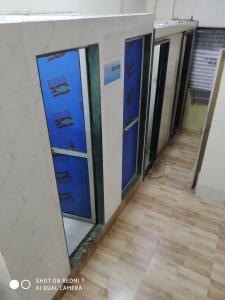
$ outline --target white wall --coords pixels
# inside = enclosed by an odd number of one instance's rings
[[[168,1],[162,0],[157,0],[156,13],[156,19],[172,19],[174,7],[175,0],[166,0]]]
[[[153,13],[155,13],[156,8],[156,4],[157,0],[146,0],[146,12]]]
[[[191,18],[193,16],[194,19],[199,20],[199,25],[201,26],[218,27],[225,27],[225,1],[223,0],[187,0],[189,1],[181,0],[175,0],[176,2],[175,4],[174,17],[182,18],[187,19]]]
[[[146,11],[150,13],[154,13],[156,17],[156,19],[160,19],[161,20],[166,19],[164,20],[172,19],[173,12],[174,8],[174,4],[175,0],[147,0],[146,7]]]
[[[115,0],[111,1],[99,0],[65,0],[61,1],[49,0],[20,0],[22,1],[9,0],[5,1],[1,0],[0,3],[0,12],[16,13],[23,12],[71,12],[81,14],[110,14],[129,13],[146,12],[146,0]]]
[[[192,16],[194,20],[199,20],[199,25],[209,27],[225,27],[225,1],[223,0],[165,0],[157,0],[156,15],[156,19],[170,19],[174,18],[185,19],[190,19]],[[151,12],[153,6],[154,0],[147,0],[147,11]]]
[[[123,5],[123,11],[122,9],[121,13],[129,13],[146,12],[146,0],[121,0],[121,5]],[[107,3],[112,1],[105,1],[104,3],[107,2]],[[114,2],[114,1],[111,2],[115,3]]]
[[[62,1],[46,0],[30,1],[32,0],[23,0],[19,1],[11,0],[4,1],[0,0],[0,13],[5,12],[11,13],[28,12],[69,12],[81,14],[112,14],[146,12],[154,13],[156,1],[157,2],[156,11],[156,19],[170,19],[174,18],[189,19],[193,16],[193,18],[200,21],[200,26],[219,27],[225,27],[225,0],[154,0],[115,0],[111,1],[97,0],[66,0]]]
[[[210,200],[224,202],[225,204],[225,161],[224,157],[225,149],[225,124],[224,120],[225,110],[225,71],[224,69],[220,85],[219,92],[216,105],[211,127],[209,136],[204,156],[201,170],[199,174],[196,190],[197,195]]]
[[[53,177],[49,176],[53,171],[53,163],[45,156],[50,154],[50,148],[43,148],[43,135],[40,131],[41,121],[38,114],[39,107],[37,99],[34,95],[34,78],[29,72],[21,28],[22,24],[0,24],[0,36],[1,40],[0,49],[1,56],[0,61],[0,119],[1,127],[4,127],[0,135],[0,201],[1,205],[0,214],[0,248],[11,277],[18,280],[29,279],[33,281],[36,276],[42,277],[65,276],[70,273],[70,269],[62,221],[55,181]],[[20,299],[41,299],[27,293],[27,298],[24,294]],[[31,59],[35,64],[35,55]]]

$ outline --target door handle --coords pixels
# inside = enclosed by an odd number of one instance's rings
[[[124,133],[128,131],[133,125],[139,121],[139,117],[138,117],[135,119],[124,128],[123,131]]]

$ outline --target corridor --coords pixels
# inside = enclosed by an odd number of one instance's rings
[[[109,299],[122,300],[151,300],[188,300],[197,299],[225,300],[225,210],[222,204],[204,201],[196,197],[190,189],[192,171],[199,143],[199,137],[192,133],[183,132],[178,134],[171,140],[162,154],[158,163],[151,177],[147,177],[141,186],[95,251],[94,255],[90,259],[80,274],[85,278],[82,292],[65,294],[62,300],[86,299],[91,300]]]

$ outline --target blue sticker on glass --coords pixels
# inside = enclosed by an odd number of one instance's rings
[[[142,61],[142,57],[143,39],[138,39],[136,40],[126,42],[125,49],[124,84],[124,109],[123,124],[124,128],[128,126],[133,120],[137,118],[139,114],[140,98],[140,89],[141,77]]]
[[[51,147],[59,148],[66,150],[78,151],[83,153],[87,153],[85,124],[84,117],[83,100],[80,65],[80,59],[78,50],[71,51],[43,56],[37,59],[46,117],[49,133]],[[89,180],[88,159],[75,156],[71,156],[67,154],[53,154],[53,161],[61,209],[61,212],[89,219],[92,217],[91,210],[91,200]]]
[[[72,150],[87,153],[85,127],[83,105],[83,100],[81,80],[80,65],[79,52],[77,50],[70,51],[37,58],[45,109],[49,132],[50,139],[52,147],[68,150]]]
[[[134,121],[139,115],[140,98],[141,82],[142,59],[143,38],[138,39],[126,42],[125,49],[124,79],[124,98],[123,127],[124,129]],[[124,132],[123,137],[123,152],[122,175],[122,189],[125,189],[132,180],[136,176],[137,172],[137,165],[138,143],[138,129],[139,123],[137,119],[136,122],[128,129]]]
[[[104,85],[106,85],[110,83],[119,79],[120,79],[120,73],[121,67],[120,60],[116,60],[110,63],[105,65],[104,68]]]
[[[91,218],[90,190],[89,186],[88,163],[87,159],[68,155],[54,154],[53,157],[54,166],[57,184],[59,194],[60,204],[62,212],[82,217]]]

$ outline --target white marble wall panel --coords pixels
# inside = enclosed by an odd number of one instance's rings
[[[196,193],[201,197],[208,199],[212,201],[216,201],[221,202],[225,204],[225,187],[224,183],[225,179],[225,161],[224,157],[225,149],[225,134],[224,136],[225,128],[224,118],[225,110],[225,73],[224,62],[223,60],[222,71],[222,76],[221,80],[219,84],[219,88],[218,95],[212,122],[207,143],[201,169],[199,175],[196,187]]]
[[[103,148],[105,209],[105,218],[107,222],[121,202],[122,150],[123,83],[124,39],[150,33],[153,27],[153,16],[148,14],[139,15],[96,18],[88,18],[54,21],[32,22],[9,24],[0,24],[0,122],[1,126],[0,137],[0,199],[1,203],[0,218],[0,247],[11,277],[19,280],[28,279],[33,283],[36,277],[45,277],[49,278],[67,276],[70,271],[66,245],[58,197],[47,129],[36,62],[36,56],[41,54],[84,46],[95,43],[99,43],[100,55],[101,97]],[[110,62],[115,59],[121,59],[121,79],[106,86],[103,85],[103,76],[104,64]],[[18,292],[21,300],[49,300],[55,291],[42,293],[36,292],[32,289],[26,291],[19,289]]]

